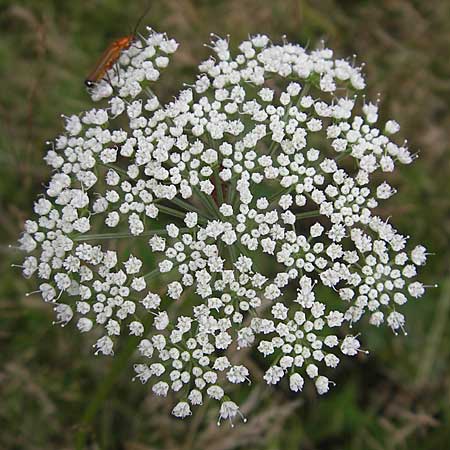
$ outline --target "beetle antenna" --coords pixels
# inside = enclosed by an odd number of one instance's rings
[[[132,35],[135,36],[137,31],[137,30],[142,22],[142,21],[147,15],[149,13],[153,3],[149,2],[147,7],[143,14],[140,16],[134,28]]]

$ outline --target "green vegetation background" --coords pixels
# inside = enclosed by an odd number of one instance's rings
[[[76,435],[85,434],[88,449],[165,450],[294,449],[315,450],[445,450],[450,448],[450,333],[449,329],[450,299],[449,248],[450,226],[450,1],[441,0],[416,1],[260,0],[154,0],[145,23],[176,38],[182,44],[158,89],[164,99],[170,99],[180,87],[180,82],[193,79],[196,64],[208,54],[202,43],[208,41],[210,32],[232,35],[233,43],[255,32],[269,33],[276,41],[284,34],[291,40],[312,45],[322,38],[341,56],[356,54],[366,65],[371,98],[382,92],[382,116],[395,118],[402,124],[402,134],[421,158],[411,166],[401,168],[390,180],[400,191],[382,210],[404,233],[414,235],[413,242],[424,243],[434,254],[423,273],[424,282],[440,284],[419,301],[412,301],[406,309],[409,336],[396,336],[387,330],[371,330],[366,340],[371,356],[345,362],[336,375],[337,388],[320,400],[308,392],[299,398],[283,390],[258,390],[243,406],[250,418],[248,425],[216,428],[214,414],[202,409],[185,423],[168,417],[168,405],[148,394],[148,387],[130,383],[132,368],[123,369],[114,382],[113,389],[90,419],[85,411],[108,382],[112,360],[93,357],[88,340],[73,330],[52,326],[53,310],[36,297],[24,295],[34,287],[9,265],[19,259],[15,251],[7,247],[17,239],[23,221],[30,214],[33,200],[48,179],[49,171],[42,161],[45,140],[53,138],[62,130],[61,113],[75,113],[91,105],[82,81],[101,52],[111,40],[129,32],[147,6],[147,0],[42,0],[16,1],[0,0],[0,228],[1,250],[0,309],[0,449],[38,449],[59,450],[75,448]]]

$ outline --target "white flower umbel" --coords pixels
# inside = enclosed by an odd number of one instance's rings
[[[81,333],[96,331],[95,354],[113,355],[115,345],[123,333],[139,337],[140,362],[134,366],[137,380],[151,382],[154,395],[165,396],[173,390],[180,399],[171,412],[181,419],[190,415],[192,406],[201,405],[207,397],[217,401],[220,418],[233,420],[239,414],[239,407],[229,398],[231,385],[255,381],[239,357],[240,349],[255,347],[268,361],[262,381],[272,385],[282,382],[298,393],[311,378],[319,394],[325,394],[334,383],[325,375],[338,364],[342,355],[354,356],[361,352],[359,339],[347,330],[364,317],[376,327],[386,323],[395,333],[406,326],[400,310],[409,297],[422,297],[426,287],[416,279],[417,268],[425,263],[427,254],[423,246],[408,248],[407,239],[375,211],[379,203],[396,193],[379,175],[393,171],[396,164],[409,164],[413,159],[406,146],[391,139],[400,130],[396,121],[378,124],[378,105],[359,100],[357,93],[366,87],[360,68],[346,60],[334,58],[331,49],[307,50],[293,43],[274,44],[265,36],[256,36],[240,44],[238,51],[232,51],[227,40],[217,39],[210,43],[214,56],[200,64],[197,81],[164,106],[151,90],[178,43],[150,30],[148,36],[137,41],[123,53],[116,67],[91,90],[92,100],[102,100],[101,107],[65,118],[66,130],[52,145],[44,159],[54,171],[45,193],[34,203],[35,218],[26,222],[19,246],[29,254],[21,267],[26,278],[36,274],[43,300],[54,304],[58,323],[65,324],[74,318]]]

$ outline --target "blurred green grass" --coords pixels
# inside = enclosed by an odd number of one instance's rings
[[[415,165],[403,168],[390,179],[400,192],[381,211],[417,243],[425,243],[434,255],[422,273],[423,281],[440,284],[439,289],[430,289],[425,298],[406,307],[409,335],[394,337],[389,331],[371,330],[365,341],[373,351],[368,358],[344,362],[335,377],[338,387],[320,401],[309,391],[299,400],[286,391],[261,389],[248,400],[244,408],[251,411],[249,425],[232,429],[216,428],[215,418],[200,410],[189,423],[176,421],[167,416],[168,405],[146,393],[149,388],[130,383],[131,369],[124,372],[87,431],[89,448],[139,450],[162,449],[256,449],[353,450],[380,449],[437,450],[450,448],[450,334],[448,325],[450,302],[450,32],[450,2],[438,0],[423,1],[315,0],[305,1],[233,0],[154,0],[145,23],[176,38],[182,44],[156,91],[165,100],[172,98],[183,82],[194,78],[196,64],[208,54],[202,43],[208,41],[210,32],[231,36],[233,43],[255,32],[269,33],[275,41],[284,36],[310,46],[322,38],[341,56],[356,54],[365,63],[371,98],[382,92],[382,116],[397,118],[411,148],[421,151]],[[83,429],[81,418],[88,402],[106,379],[112,361],[93,357],[87,341],[74,331],[52,326],[53,312],[37,298],[24,295],[34,287],[8,266],[18,258],[14,250],[7,247],[17,239],[23,221],[31,212],[32,202],[50,175],[42,160],[46,141],[61,132],[60,114],[75,113],[91,104],[82,81],[103,49],[113,39],[129,32],[148,5],[148,1],[98,0],[70,2],[54,0],[0,1],[0,231],[1,235],[0,326],[0,449],[72,449],[76,433]]]

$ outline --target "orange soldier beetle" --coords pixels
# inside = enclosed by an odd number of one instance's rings
[[[107,48],[102,55],[95,67],[90,73],[85,80],[85,85],[88,87],[92,87],[99,81],[104,78],[107,72],[112,68],[119,58],[122,52],[130,47],[136,37],[132,34],[118,39],[112,42]]]
[[[88,75],[84,82],[87,87],[93,87],[98,82],[104,78],[107,73],[114,65],[118,60],[122,52],[130,47],[137,39],[136,31],[142,20],[148,13],[151,5],[150,4],[146,11],[142,14],[137,23],[132,34],[117,39],[110,44],[103,53],[93,70]]]

